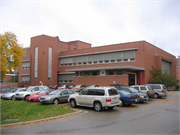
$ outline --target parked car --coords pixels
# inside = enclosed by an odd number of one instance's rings
[[[66,88],[68,89],[72,89],[74,86],[75,85],[70,85]]]
[[[68,86],[70,85],[62,85],[57,88],[59,89],[68,89]]]
[[[81,106],[94,107],[95,111],[101,111],[103,108],[108,107],[110,109],[121,104],[120,97],[120,95],[116,89],[112,87],[95,87],[93,88],[85,89],[83,90],[79,93],[74,94],[69,96],[68,102],[70,102],[71,107],[74,108],[77,106]]]
[[[1,98],[4,99],[10,99],[8,100],[12,99],[10,100],[15,100],[14,95],[18,92],[22,91],[27,88],[13,88],[10,92],[4,93],[2,94]]]
[[[71,89],[74,90],[76,92],[80,92],[81,91],[88,86],[84,85],[76,85]]]
[[[99,87],[99,85],[90,85],[85,88],[88,88]]]
[[[11,90],[10,86],[6,85],[0,85],[0,95],[2,93],[9,92]]]
[[[47,95],[51,92],[55,90],[54,89],[50,89],[48,90],[43,90],[34,95],[28,96],[27,101],[30,102],[38,102],[39,97],[46,95]]]
[[[58,89],[58,87],[62,86],[60,85],[51,85],[50,84],[49,89],[54,89],[54,90]]]
[[[119,106],[127,105],[131,105],[131,104],[139,102],[138,95],[134,94],[131,93],[123,90],[118,90],[118,91],[120,94],[121,101],[122,101],[120,105]]]
[[[70,95],[76,93],[73,91],[68,89],[65,89],[61,90],[55,90],[50,93],[48,94],[50,95],[45,95],[40,97],[38,100],[39,102],[43,104],[46,103],[52,104],[53,103],[55,105],[57,105],[61,102],[68,102],[68,99]]]
[[[154,97],[155,98],[166,97],[167,95],[167,87],[166,89],[165,85],[161,84],[148,84],[154,91],[155,92]]]
[[[36,94],[42,90],[46,89],[50,89],[46,86],[30,86],[28,87],[24,90],[20,92],[17,92],[14,97],[15,97],[15,100],[19,99],[27,101],[28,96]]]
[[[149,99],[149,98],[146,93],[145,95],[144,93],[137,90],[131,87],[123,86],[122,85],[121,89],[129,92],[133,94],[134,94],[138,95],[139,101],[140,102],[148,101]]]
[[[129,87],[132,87],[138,90],[139,91],[140,91],[148,95],[148,97],[154,97],[155,92],[154,91],[149,85],[134,85]]]

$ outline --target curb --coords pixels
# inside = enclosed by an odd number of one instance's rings
[[[80,114],[81,113],[83,113],[83,111],[74,109],[73,110],[77,111],[73,113],[72,113],[59,116],[53,117],[42,119],[32,121],[24,122],[16,123],[8,124],[0,125],[0,129],[5,128],[9,128],[23,126],[31,125],[36,124],[47,122],[63,118],[69,117]]]

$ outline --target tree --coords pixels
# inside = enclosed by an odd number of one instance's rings
[[[0,39],[1,53],[1,57],[0,61],[1,65],[1,79],[3,79],[6,75],[6,73],[12,73],[14,69],[14,72],[18,66],[19,68],[20,66],[22,61],[20,57],[20,56],[24,56],[24,52],[23,50],[18,43],[18,42],[17,38],[15,34],[11,32],[5,32],[4,35],[1,35],[0,33]]]
[[[151,76],[150,80],[149,78],[149,83],[154,84],[163,84],[167,87],[171,87],[179,85],[178,84],[177,80],[175,76],[171,75],[166,72],[163,73],[161,69],[155,68],[152,66],[152,70],[150,70]]]

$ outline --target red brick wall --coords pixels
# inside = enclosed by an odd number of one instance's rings
[[[111,76],[109,75],[107,76],[88,76],[74,77],[74,85],[84,84],[85,85],[95,85],[104,86],[108,86],[114,83],[114,80],[116,84],[119,84],[128,85],[128,75],[115,75]]]

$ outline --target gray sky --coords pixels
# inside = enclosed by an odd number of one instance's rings
[[[18,0],[0,0],[0,9],[1,13],[0,30],[1,34],[7,31],[13,32],[17,37],[20,44],[23,44],[23,47],[29,47],[31,37],[43,34],[51,36],[59,36],[60,40],[65,41],[80,40],[86,42],[91,43],[92,47],[99,46],[144,40],[172,54],[177,57],[180,53],[180,0],[88,0]]]

